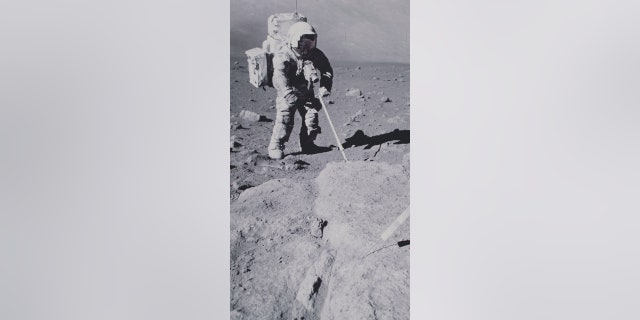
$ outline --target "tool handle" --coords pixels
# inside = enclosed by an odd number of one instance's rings
[[[340,150],[345,161],[345,162],[349,162],[345,154],[344,149],[337,134],[333,124],[330,117],[326,106],[321,96],[318,96],[318,100],[319,99],[324,110],[331,128],[338,145],[339,150]]]

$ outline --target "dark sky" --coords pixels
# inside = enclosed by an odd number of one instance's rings
[[[306,16],[318,33],[318,45],[332,61],[375,62],[394,62],[409,63],[409,0],[298,0],[298,12]],[[267,18],[274,13],[294,12],[296,8],[296,0],[231,0],[230,17],[231,56],[244,56],[244,51],[261,45],[267,34]]]

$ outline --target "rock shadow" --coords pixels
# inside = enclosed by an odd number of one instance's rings
[[[364,149],[369,149],[374,146],[377,145],[392,141],[397,141],[393,144],[408,144],[410,141],[410,130],[402,130],[396,129],[391,132],[374,136],[366,136],[362,130],[357,130],[351,137],[347,138],[343,144],[343,148],[356,147],[366,145]]]

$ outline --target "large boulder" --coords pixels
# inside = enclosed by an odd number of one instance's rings
[[[235,319],[396,319],[409,319],[409,245],[409,220],[401,224],[385,242],[380,236],[409,205],[409,174],[406,166],[375,162],[335,162],[328,164],[315,180],[301,182],[287,179],[272,180],[254,188],[247,189],[231,207],[231,309]]]

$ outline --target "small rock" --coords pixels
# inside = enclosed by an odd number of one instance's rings
[[[306,162],[301,160],[295,160],[292,158],[285,158],[285,159],[281,161],[282,166],[280,168],[286,171],[300,170],[306,168],[304,167],[309,165],[310,164]]]
[[[391,102],[390,98],[386,96],[383,96],[381,99],[382,102]]]
[[[356,66],[356,70],[361,70],[361,67],[360,66]]]
[[[328,103],[329,104],[334,104],[334,101],[333,100],[329,100]]]
[[[351,89],[347,89],[346,96],[358,97],[362,96],[362,93],[360,89],[354,88],[349,88]]]
[[[232,62],[235,64],[233,65],[239,65],[239,62],[237,61]]]
[[[325,225],[326,221],[322,220],[324,219],[317,218],[316,219],[313,223],[312,221],[311,224],[310,231],[312,236],[316,238],[322,238],[323,234],[323,229]]]
[[[380,78],[378,77],[373,77],[373,80],[380,80]]]
[[[239,80],[235,79],[234,81],[235,83],[239,82]]]
[[[236,122],[232,123],[231,124],[231,128],[232,130],[245,129],[240,123]]]
[[[267,156],[262,154],[256,153],[249,155],[249,157],[243,162],[246,164],[253,165],[255,166],[259,164],[266,164],[270,163],[271,159]]]
[[[246,156],[251,156],[259,154],[258,150],[252,149],[250,150],[244,150],[239,152],[239,155]]]
[[[254,112],[246,110],[242,110],[238,116],[246,120],[256,122],[260,121],[261,117],[260,115]]]
[[[250,98],[249,101],[252,102],[256,102],[256,100],[252,98]]]
[[[291,171],[300,170],[304,169],[303,165],[299,163],[295,163],[291,164],[285,164],[283,168],[283,170],[287,171]]]
[[[234,135],[230,137],[230,144],[231,148],[236,148],[242,146],[237,140],[240,139],[236,136]]]

